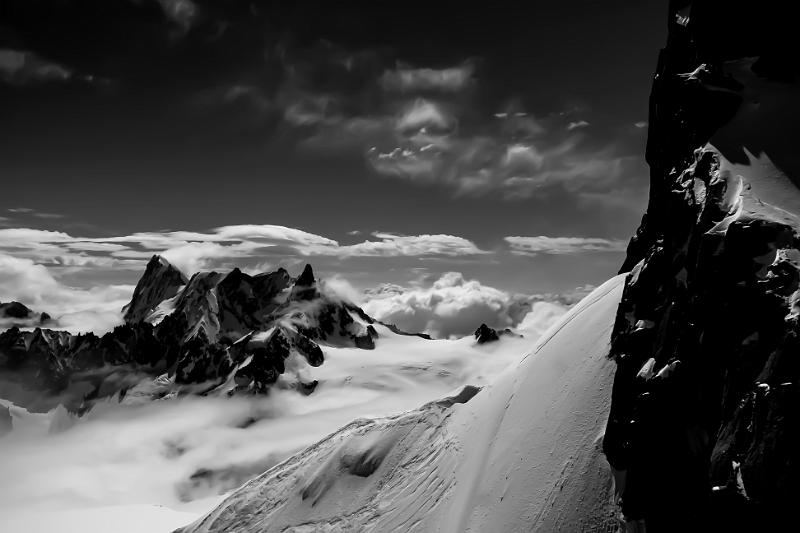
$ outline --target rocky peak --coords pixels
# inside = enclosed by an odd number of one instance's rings
[[[483,344],[491,342],[498,341],[499,337],[497,331],[494,329],[489,327],[484,323],[475,331],[474,336],[478,344]]]
[[[141,322],[163,301],[175,296],[178,292],[188,281],[185,275],[160,255],[153,255],[147,265],[144,273],[135,287],[131,302],[123,308],[123,319],[129,323]]]
[[[310,264],[306,264],[300,276],[295,281],[292,291],[292,299],[297,300],[309,300],[315,298],[318,293],[313,270]]]

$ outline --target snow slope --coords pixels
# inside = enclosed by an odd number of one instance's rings
[[[288,532],[384,531],[495,532],[533,530],[613,530],[612,481],[599,448],[609,406],[614,364],[606,358],[611,331],[624,284],[624,276],[617,276],[596,289],[542,336],[532,351],[480,392],[468,386],[452,396],[399,415],[376,419],[358,419],[242,486],[206,517],[183,529],[183,533],[220,532]]]

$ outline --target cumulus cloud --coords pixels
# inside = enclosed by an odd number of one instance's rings
[[[514,327],[521,323],[531,311],[535,303],[542,301],[542,297],[509,293],[483,284],[476,280],[468,280],[459,272],[447,272],[429,286],[408,288],[395,285],[385,285],[368,292],[363,306],[366,312],[378,319],[396,325],[404,330],[412,332],[426,332],[438,338],[458,337],[472,334],[482,322],[496,328]],[[563,304],[553,302],[551,308],[553,320],[567,308]],[[525,326],[530,329],[534,323],[545,326],[541,319],[547,316],[542,310],[537,318],[532,317]]]
[[[625,252],[627,241],[621,240],[598,238],[576,237],[518,236],[509,236],[504,238],[505,242],[509,245],[512,253],[516,255],[561,254],[571,254],[589,252]]]

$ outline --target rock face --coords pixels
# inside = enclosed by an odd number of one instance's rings
[[[186,276],[160,255],[154,255],[148,263],[144,274],[136,285],[131,302],[123,308],[123,318],[128,323],[135,323],[143,321],[155,308],[160,302],[174,297],[187,282]]]
[[[800,241],[798,234],[800,167],[794,146],[800,134],[797,33],[788,28],[789,4],[769,1],[747,7],[715,1],[671,1],[668,44],[660,54],[651,96],[647,159],[652,173],[648,210],[630,246],[623,271],[630,270],[613,332],[611,355],[617,363],[610,414],[603,449],[615,473],[621,511],[631,531],[644,525],[648,532],[689,530],[738,531],[771,530],[794,521],[793,505],[800,497],[800,307]]]
[[[320,366],[325,360],[319,342],[372,350],[377,333],[371,324],[375,322],[358,307],[328,295],[318,287],[310,266],[295,280],[284,269],[252,276],[235,269],[228,273],[200,272],[188,279],[177,269],[159,256],[153,256],[136,288],[131,302],[124,308],[126,323],[101,337],[91,334],[76,335],[39,328],[27,332],[14,327],[0,333],[0,383],[4,397],[32,410],[47,410],[60,403],[73,412],[81,413],[90,409],[95,399],[124,393],[144,380],[164,375],[166,386],[159,389],[159,394],[177,392],[266,393],[286,371],[285,360],[295,354],[312,366]],[[312,392],[317,384],[299,381],[291,385],[304,393]]]

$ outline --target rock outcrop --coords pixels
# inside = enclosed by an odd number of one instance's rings
[[[503,336],[513,336],[522,337],[522,335],[515,334],[511,329],[505,328],[499,331],[486,325],[484,322],[475,330],[474,335],[477,344],[484,344],[497,341]]]
[[[498,332],[494,329],[489,327],[484,323],[475,331],[474,336],[478,344],[483,344],[491,342],[498,341],[499,337]]]
[[[53,324],[53,320],[47,312],[37,313],[20,302],[14,301],[9,302],[0,302],[0,327],[28,327],[47,326]]]
[[[652,173],[648,210],[631,244],[623,271],[629,271],[613,334],[611,355],[617,364],[604,450],[616,476],[620,507],[629,531],[738,531],[777,530],[794,521],[793,504],[800,496],[800,331],[798,322],[800,294],[800,220],[799,161],[795,147],[800,127],[800,88],[797,84],[799,49],[788,4],[769,1],[747,6],[716,1],[670,1],[669,40],[659,58],[651,96],[647,159]]]

